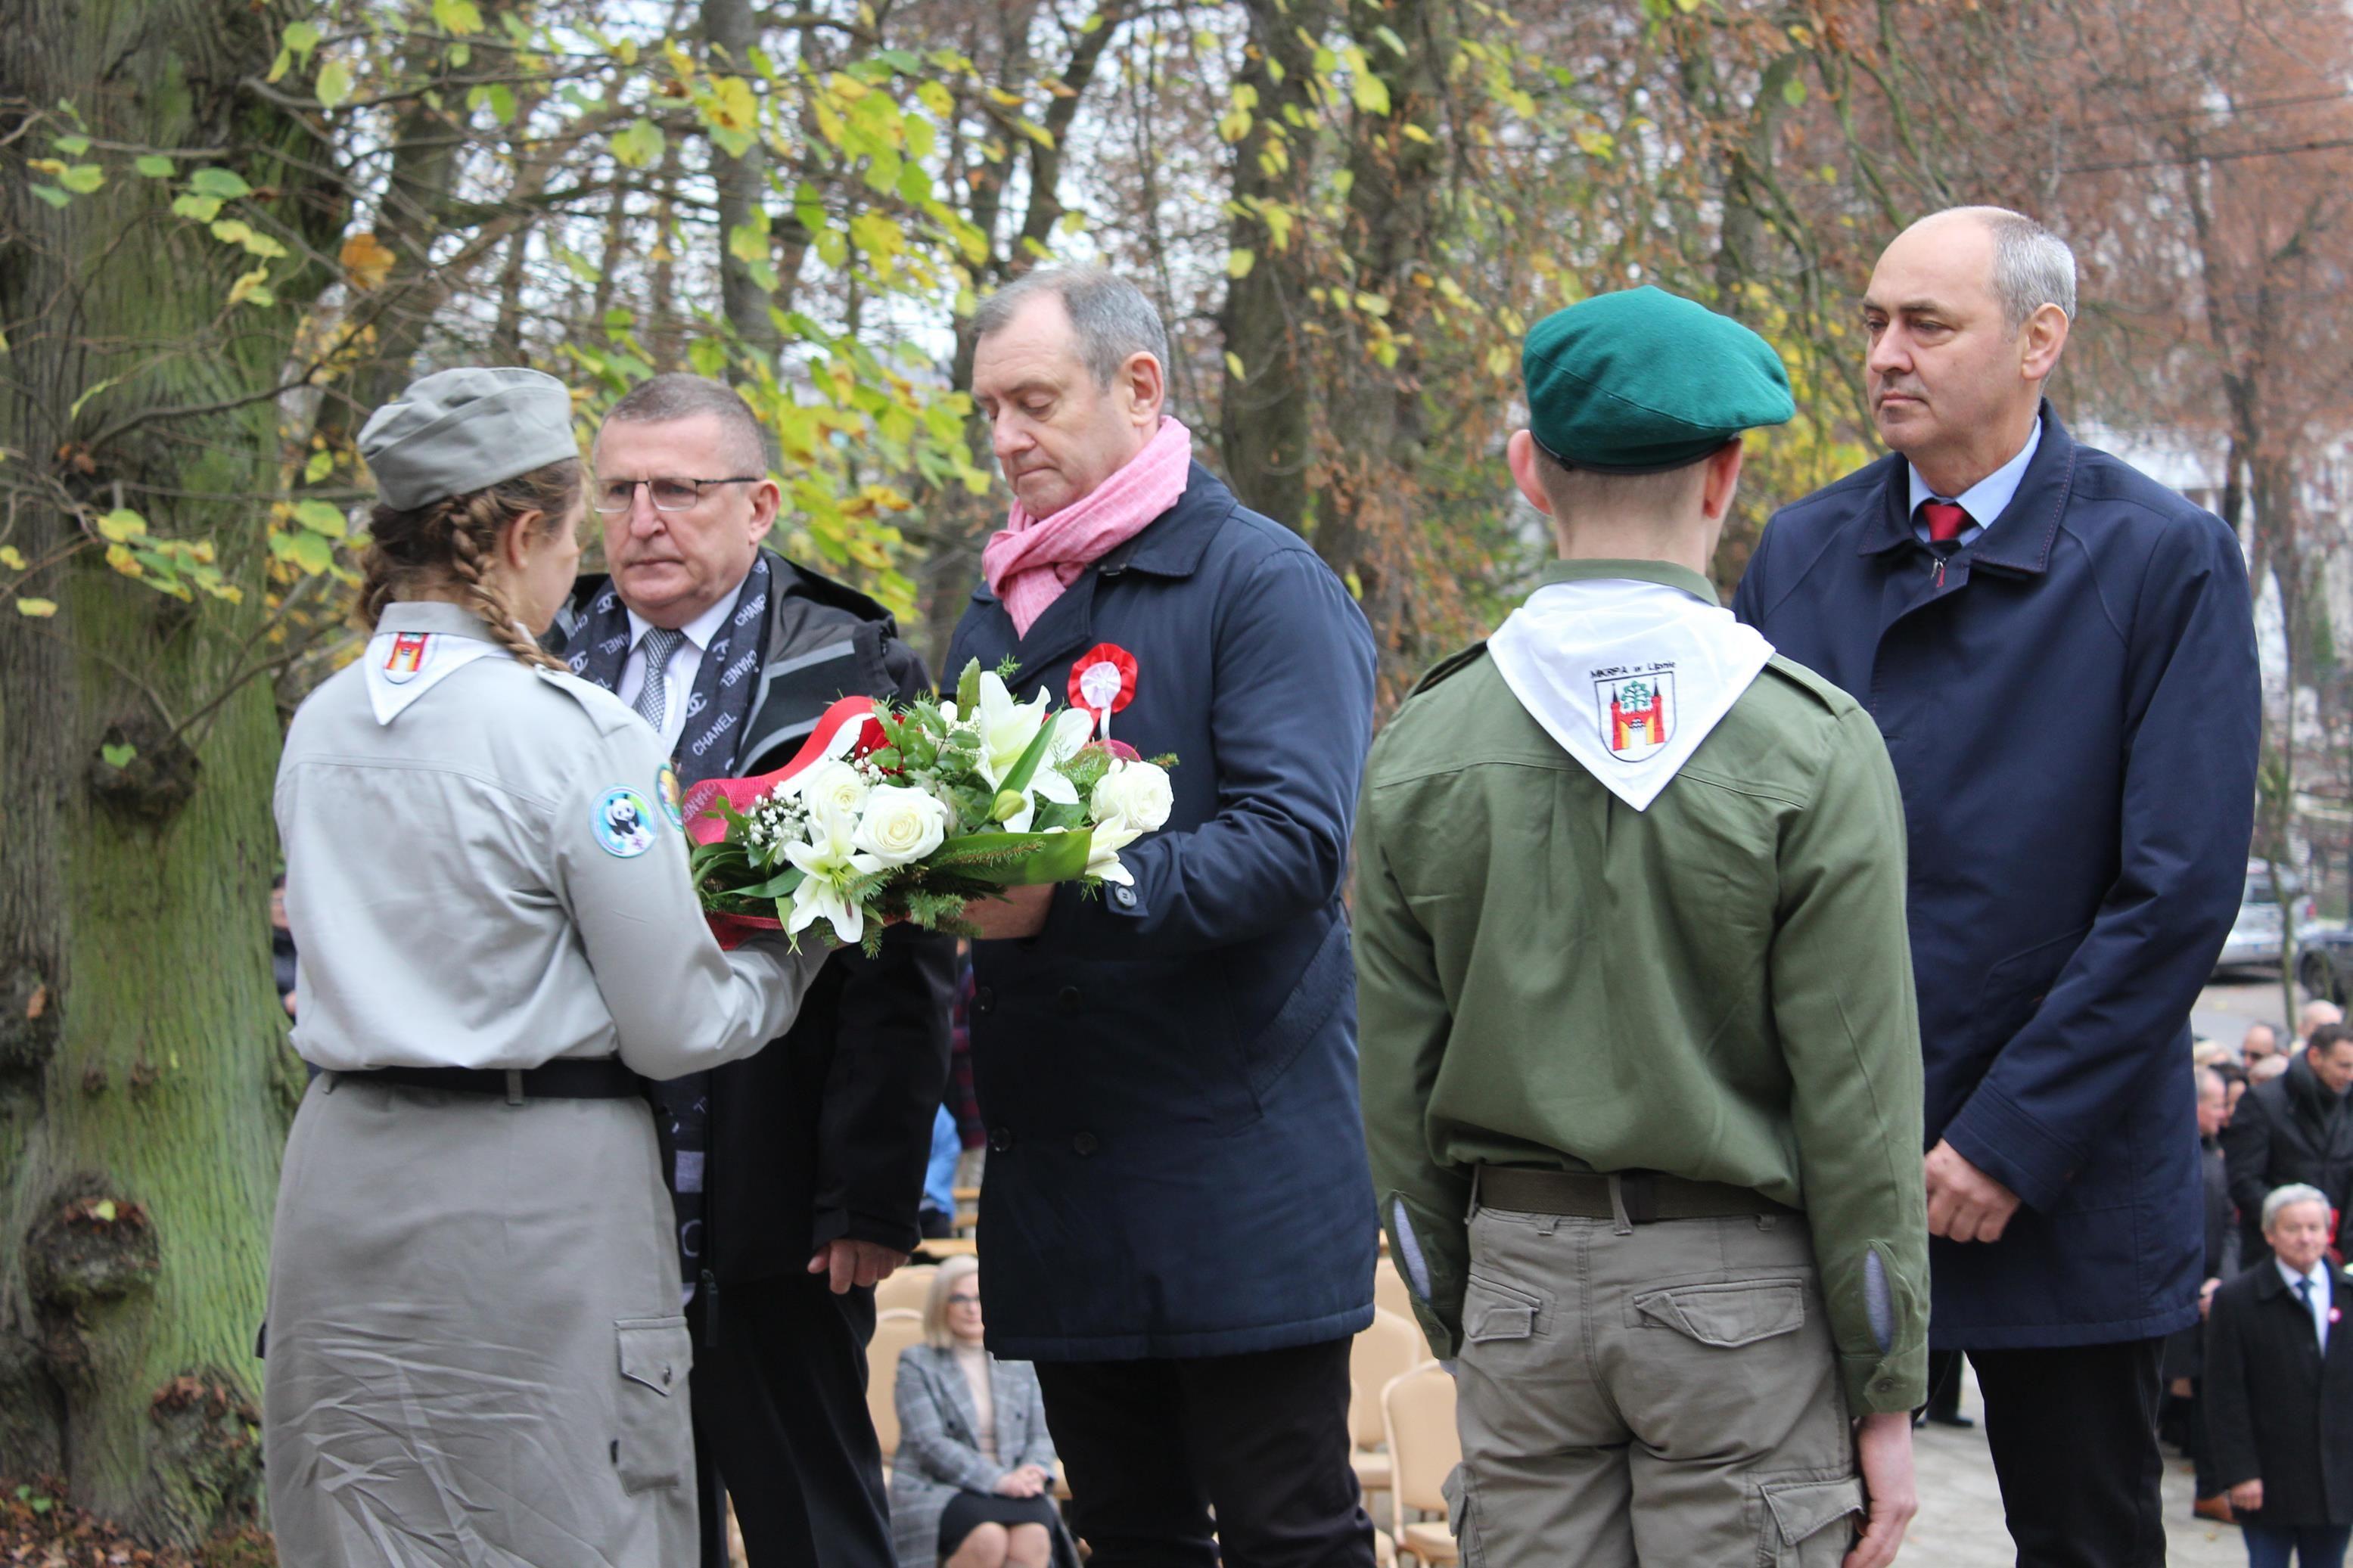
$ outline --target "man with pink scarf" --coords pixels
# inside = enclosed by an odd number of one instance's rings
[[[1374,1546],[1348,1459],[1349,1342],[1370,1321],[1376,1230],[1356,1098],[1354,974],[1342,891],[1373,702],[1373,640],[1347,591],[1294,531],[1249,510],[1191,456],[1190,432],[1165,411],[1166,334],[1140,291],[1093,268],[1031,273],[982,304],[973,386],[1014,500],[952,645],[947,669],[1013,659],[1015,694],[1117,691],[1110,734],[1147,756],[1174,752],[1175,806],[1166,828],[1121,850],[1134,881],[1087,899],[1071,888],[1023,889],[978,908],[971,1026],[976,1086],[991,1150],[982,1200],[985,1313],[995,1354],[1034,1363],[1094,1568],[1370,1568]]]

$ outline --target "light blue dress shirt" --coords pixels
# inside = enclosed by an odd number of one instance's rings
[[[2041,422],[2038,416],[2022,448],[2012,458],[1957,498],[1943,496],[1934,491],[1917,468],[1907,464],[1909,478],[1909,516],[1913,519],[1915,534],[1925,542],[1930,542],[1926,526],[1919,518],[1919,506],[1930,500],[1957,501],[1968,514],[1971,521],[1956,538],[1961,546],[1971,546],[2010,503],[2041,442]]]
[[[2319,1344],[2324,1352],[2328,1340],[2332,1305],[2330,1271],[2326,1258],[2316,1263],[2308,1274],[2300,1274],[2274,1257],[2274,1266],[2291,1291],[2295,1291],[2300,1280],[2310,1279],[2313,1288],[2310,1293],[2310,1307]]]

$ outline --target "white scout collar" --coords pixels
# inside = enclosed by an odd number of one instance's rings
[[[1676,774],[1773,656],[1770,644],[1716,604],[1698,575],[1655,562],[1567,563],[1553,570],[1568,577],[1542,586],[1488,639],[1488,650],[1507,687],[1548,734],[1603,784],[1638,812],[1644,810]]]
[[[449,676],[478,659],[505,653],[489,636],[488,628],[477,616],[458,605],[428,601],[398,602],[385,608],[363,660],[371,709],[379,726],[389,726],[406,710]]]

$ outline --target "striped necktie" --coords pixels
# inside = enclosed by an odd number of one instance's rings
[[[659,736],[663,731],[666,715],[667,668],[673,653],[685,637],[682,630],[656,627],[649,629],[639,644],[643,658],[643,679],[633,707]]]

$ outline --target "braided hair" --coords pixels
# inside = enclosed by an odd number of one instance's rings
[[[518,627],[512,612],[490,569],[504,528],[518,517],[533,510],[543,513],[543,533],[565,526],[583,489],[582,466],[576,458],[566,458],[468,494],[446,498],[406,510],[379,503],[373,509],[360,602],[360,616],[372,629],[386,605],[427,587],[457,587],[466,606],[486,622],[495,640],[518,660],[527,665],[560,669],[565,668]]]

